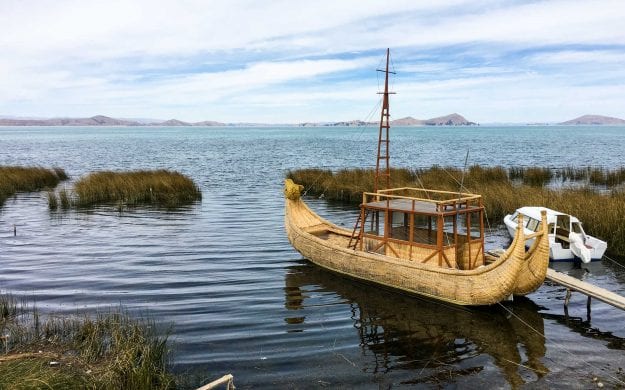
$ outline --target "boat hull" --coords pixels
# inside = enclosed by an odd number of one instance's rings
[[[337,244],[335,239],[350,236],[351,232],[340,228],[321,218],[309,209],[301,199],[287,199],[285,207],[285,227],[288,238],[294,248],[310,261],[326,269],[361,280],[374,283],[413,294],[421,295],[460,305],[487,305],[497,303],[519,292],[519,273],[523,271],[527,259],[523,234],[520,228],[512,244],[498,260],[488,265],[471,270],[448,269],[422,263],[417,260],[412,261],[373,253],[354,250]],[[543,252],[545,258],[546,247]]]
[[[568,248],[564,248],[561,243],[556,242],[555,234],[549,232],[548,236],[549,246],[549,260],[553,262],[578,262],[582,260],[574,254],[572,250]],[[586,242],[590,247],[590,261],[600,261],[607,249],[607,243],[589,235],[586,235]],[[514,237],[516,229],[516,223],[511,219],[512,215],[506,215],[504,218],[504,224],[510,236]],[[530,248],[534,240],[532,239],[526,241],[526,246]],[[531,234],[533,232],[525,228],[525,234]]]

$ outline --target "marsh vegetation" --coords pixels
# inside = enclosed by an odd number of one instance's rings
[[[50,209],[55,210],[60,205],[62,209],[68,209],[73,206],[80,207],[89,207],[101,204],[113,204],[120,208],[141,205],[153,205],[161,207],[172,208],[189,204],[201,199],[201,191],[192,179],[176,171],[162,170],[139,170],[123,172],[104,171],[91,173],[77,180],[74,184],[72,192],[64,188],[56,194],[48,194],[48,202]]]
[[[0,166],[0,206],[2,206],[7,199],[18,192],[24,192],[37,191],[45,189],[52,189],[58,185],[61,181],[69,179],[64,170],[60,168],[55,168],[49,169],[41,167],[5,166]]]
[[[0,347],[0,389],[55,389],[78,388],[109,389],[166,389],[175,387],[173,377],[166,370],[168,355],[167,336],[158,336],[154,322],[147,320],[134,318],[122,309],[113,310],[93,316],[79,315],[69,317],[41,316],[35,306],[19,301],[9,294],[0,294],[0,331],[3,337]]]

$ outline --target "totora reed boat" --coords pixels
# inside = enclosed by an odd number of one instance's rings
[[[302,186],[289,179],[285,180],[285,226],[288,238],[293,247],[310,261],[329,270],[354,278],[413,294],[417,294],[461,305],[485,305],[497,303],[514,295],[525,295],[537,289],[544,281],[549,261],[549,247],[546,216],[543,212],[539,230],[526,235],[523,226],[523,215],[519,214],[517,228],[511,245],[496,257],[484,251],[484,209],[481,196],[463,192],[451,192],[417,188],[390,188],[389,144],[388,73],[389,58],[387,49],[386,71],[379,138],[374,191],[364,193],[359,215],[352,231],[342,228],[320,217],[307,206],[301,197]],[[385,179],[386,189],[377,189],[381,178]],[[526,251],[526,240],[532,240],[530,248]]]

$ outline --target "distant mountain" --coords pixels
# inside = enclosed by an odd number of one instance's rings
[[[89,118],[53,118],[49,119],[29,118],[20,118],[4,116],[0,116],[0,126],[172,126],[276,126],[293,126],[293,124],[240,123],[224,123],[213,121],[204,121],[192,123],[183,121],[176,119],[171,119],[164,121],[156,120],[148,122],[144,120],[124,119],[119,119],[101,115],[97,115]],[[461,115],[455,113],[449,115],[423,120],[410,117],[411,116],[390,121],[392,126],[462,126],[476,125],[476,123],[469,121]],[[378,121],[371,122],[367,122],[360,120],[350,120],[352,121],[329,122],[311,122],[301,123],[297,126],[305,127],[316,126],[347,126],[351,127],[360,126],[373,126],[378,124]],[[620,121],[619,123],[609,123],[612,124],[625,124],[625,121],[614,118],[608,118]]]
[[[200,121],[202,122],[197,122],[193,123],[193,126],[226,126],[226,124],[220,122],[212,121]]]
[[[469,121],[461,115],[456,113],[448,115],[424,120],[416,119],[412,117],[406,117],[391,121],[391,125],[396,126],[461,126],[465,126],[476,125],[476,123]]]
[[[192,126],[192,124],[187,122],[182,121],[175,119],[171,119],[160,123],[152,123],[149,125],[164,126]]]
[[[21,118],[11,117],[0,117],[0,126],[147,126],[226,126],[222,123],[213,121],[205,121],[194,123],[184,122],[176,119],[172,119],[165,121],[153,122],[147,123],[143,121],[124,119],[117,119],[101,115],[97,115],[89,118],[62,118],[40,119]]]
[[[448,115],[429,119],[425,121],[425,125],[434,126],[443,126],[441,125],[450,126],[465,126],[476,125],[476,123],[469,121],[461,115],[457,114],[458,113],[453,113]]]
[[[417,119],[409,116],[407,117],[394,120],[391,121],[391,125],[396,126],[424,126],[426,121]]]
[[[625,125],[625,120],[618,118],[599,115],[584,115],[579,117],[565,122],[559,123],[561,125]]]
[[[133,121],[117,119],[99,115],[88,118],[62,118],[40,119],[0,119],[0,125],[5,126],[136,126],[141,124],[139,122]]]
[[[476,123],[469,121],[461,115],[455,113],[444,116],[423,120],[414,118],[410,116],[390,121],[392,126],[465,126],[476,125]],[[369,126],[376,125],[380,122],[367,122],[359,120],[351,120],[353,121],[330,122],[309,122],[301,123],[297,126],[304,127],[335,126]]]

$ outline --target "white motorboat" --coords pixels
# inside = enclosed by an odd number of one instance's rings
[[[550,259],[553,261],[571,261],[578,258],[585,263],[595,260],[600,260],[607,248],[607,243],[585,233],[582,227],[582,224],[576,217],[547,208],[543,207],[524,207],[517,209],[513,214],[504,216],[504,222],[509,233],[513,238],[518,224],[517,220],[519,213],[525,216],[524,224],[526,234],[530,234],[540,229],[541,211],[545,210],[547,213],[548,233],[550,248]],[[532,245],[532,240],[527,240],[527,245]]]

